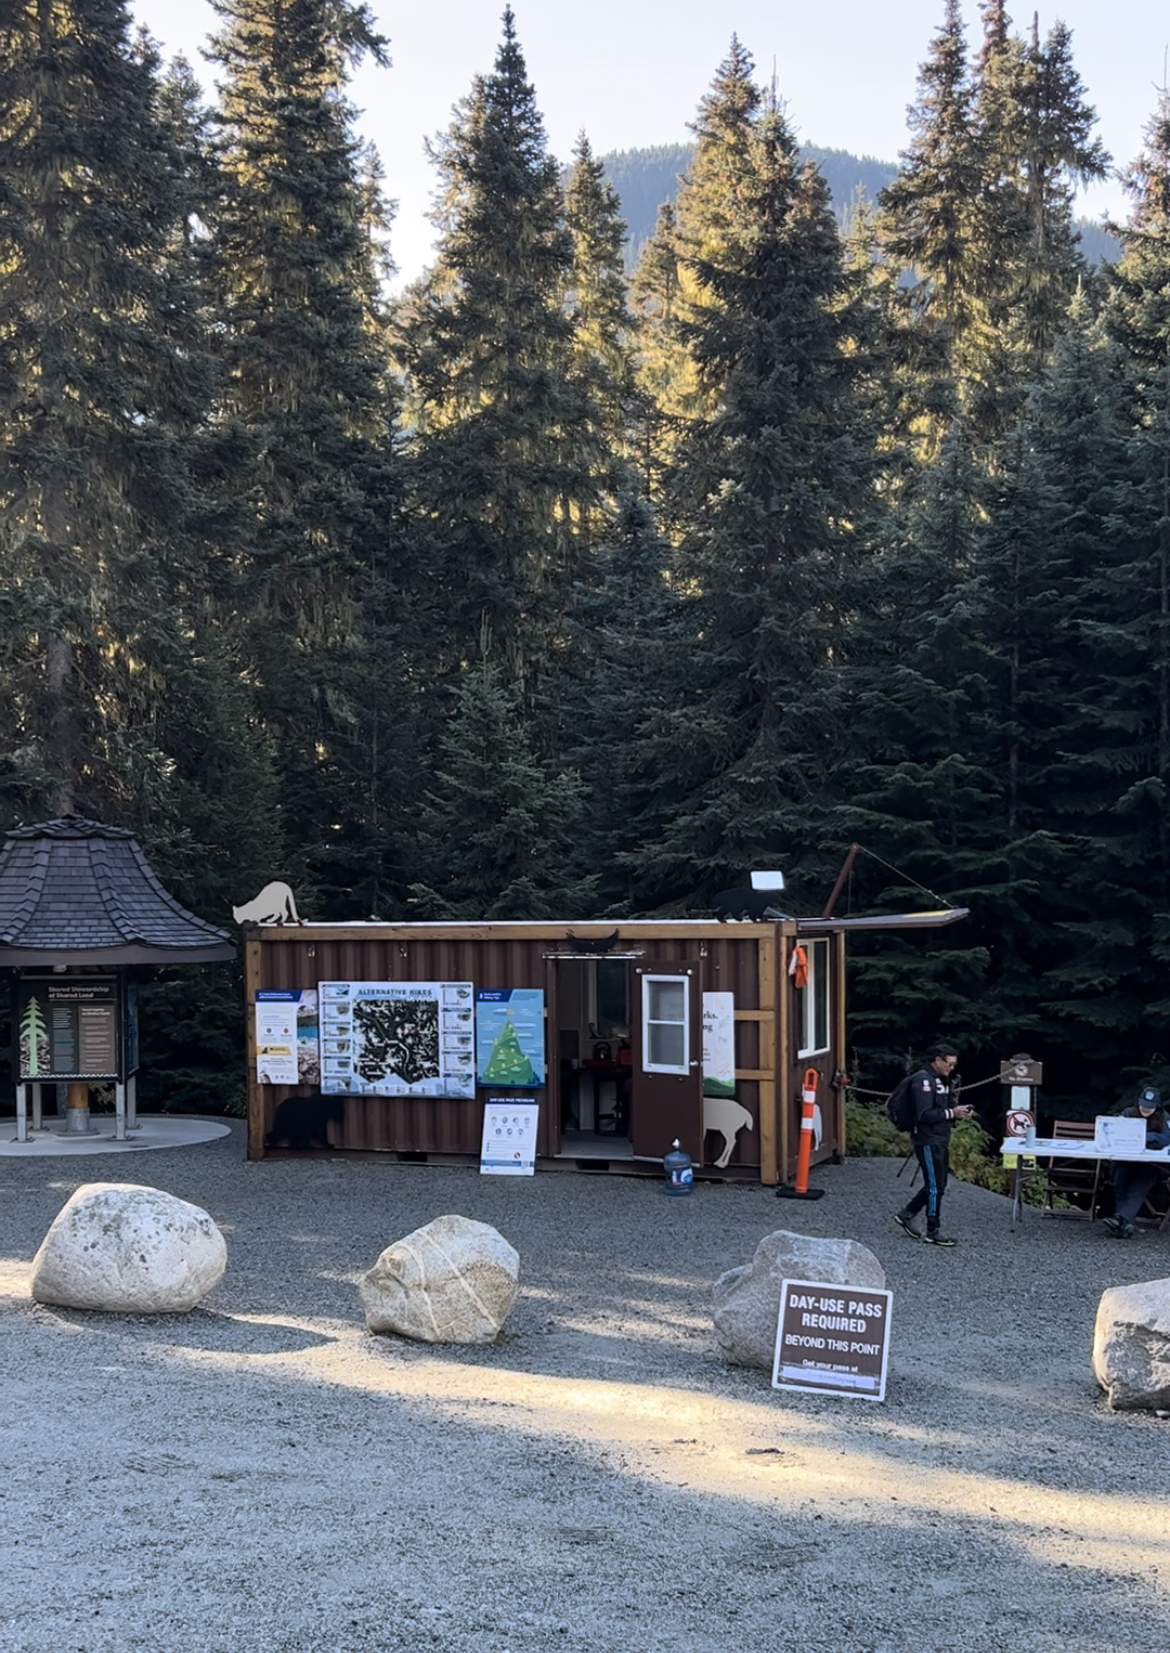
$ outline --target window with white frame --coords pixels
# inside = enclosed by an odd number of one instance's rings
[[[685,1075],[689,1073],[690,1011],[687,979],[674,976],[645,975],[642,979],[643,1054],[641,1067],[648,1073]]]
[[[808,984],[798,994],[797,1024],[800,1041],[798,1056],[802,1058],[826,1052],[830,1046],[830,958],[828,937],[801,941],[808,959]]]

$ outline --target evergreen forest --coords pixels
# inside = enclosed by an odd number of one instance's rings
[[[822,152],[802,150],[779,97],[737,38],[696,97],[692,144],[631,269],[616,179],[582,135],[567,168],[551,152],[510,8],[495,55],[432,144],[438,250],[431,269],[391,300],[393,160],[361,142],[348,84],[364,59],[393,68],[364,0],[217,0],[211,93],[134,29],[126,0],[18,0],[0,12],[0,828],[74,812],[132,828],[173,894],[216,924],[272,876],[289,880],[305,918],[577,918],[703,914],[753,867],[784,867],[789,911],[818,914],[851,842],[863,846],[836,910],[856,914],[968,906],[970,918],[946,930],[859,938],[852,952],[851,1037],[862,1084],[893,1083],[905,1052],[947,1035],[974,1077],[1021,1048],[1044,1060],[1048,1102],[1091,1114],[1146,1074],[1170,1082],[1170,113],[1170,93],[1155,98],[1140,156],[1120,159],[1131,205],[1111,263],[1087,253],[1075,216],[1078,189],[1111,169],[1065,27],[1017,29],[1001,0],[986,0],[973,40],[952,0],[924,51],[905,151],[871,199],[834,207]],[[234,1107],[243,1080],[239,974],[210,967],[153,979],[143,1016],[149,1104]]]

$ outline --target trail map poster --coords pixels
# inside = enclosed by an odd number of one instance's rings
[[[474,990],[471,982],[324,982],[319,985],[320,1087],[323,1094],[382,1095],[475,1099]]]
[[[120,996],[116,979],[34,978],[21,978],[18,993],[19,1077],[22,1082],[92,1079],[120,1079]]]
[[[545,1081],[544,993],[540,989],[481,989],[476,993],[477,1075],[479,1085],[515,1088],[539,1088]]]

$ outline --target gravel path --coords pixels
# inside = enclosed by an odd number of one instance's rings
[[[244,1163],[240,1130],[223,1140],[133,1163],[0,1162],[0,1344],[5,1382],[0,1510],[0,1648],[18,1653],[332,1653],[432,1649],[437,1653],[712,1653],[1037,1650],[1046,1653],[1163,1653],[1170,1642],[1170,1421],[1106,1411],[1088,1368],[1093,1319],[1103,1287],[1170,1274],[1170,1233],[1119,1244],[1082,1220],[1028,1217],[1013,1235],[1007,1200],[961,1184],[948,1194],[948,1226],[963,1242],[951,1253],[913,1244],[893,1228],[896,1161],[858,1161],[817,1172],[824,1200],[780,1204],[762,1187],[699,1184],[692,1199],[668,1200],[654,1181],[554,1173],[514,1182],[457,1170],[335,1160]],[[716,1350],[709,1312],[710,1282],[777,1227],[858,1238],[879,1255],[895,1295],[890,1385],[885,1404],[773,1393],[764,1374],[726,1368]],[[31,1306],[27,1266],[49,1223],[78,1182],[102,1176],[148,1181],[207,1208],[228,1235],[229,1271],[205,1308],[185,1317],[111,1318]],[[522,1290],[503,1341],[488,1349],[439,1351],[366,1335],[353,1282],[385,1244],[444,1211],[494,1223],[522,1254]]]

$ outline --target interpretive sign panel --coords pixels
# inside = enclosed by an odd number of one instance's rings
[[[254,1007],[257,1081],[262,1084],[318,1085],[320,1077],[318,1000],[316,989],[288,990],[257,990]]]
[[[325,1094],[383,1095],[474,1099],[475,1092],[474,991],[471,982],[324,982],[319,985],[320,1089]]]
[[[892,1295],[891,1291],[786,1279],[783,1283],[773,1371],[772,1387],[883,1400],[885,1393]]]
[[[534,1175],[539,1109],[539,1105],[524,1098],[499,1098],[486,1101],[481,1152],[481,1174],[496,1175]]]
[[[702,999],[703,1030],[702,1051],[703,1095],[712,1097],[735,1098],[735,1045],[734,994],[730,992],[703,992]]]
[[[477,1078],[480,1086],[506,1086],[510,1088],[537,1088],[545,1083],[544,992],[540,989],[479,989],[476,994]]]
[[[21,977],[18,988],[19,1077],[22,1082],[44,1082],[89,1079],[117,1080],[123,1077],[119,1063],[119,1030],[121,1015],[119,984],[116,978],[53,977]]]

